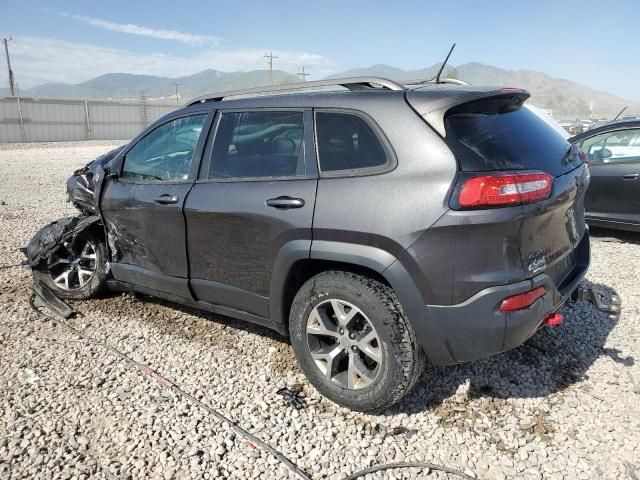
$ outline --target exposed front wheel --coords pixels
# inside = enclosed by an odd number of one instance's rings
[[[380,411],[398,402],[413,386],[424,368],[424,355],[393,291],[387,286],[373,279],[347,272],[330,271],[319,274],[307,281],[298,292],[293,302],[290,317],[291,341],[298,360],[309,379],[320,392],[333,401],[354,410],[365,411]]]
[[[104,242],[95,235],[88,231],[82,231],[69,242],[64,243],[51,255],[42,269],[33,271],[34,280],[44,283],[60,298],[77,299],[87,299],[95,296],[105,288],[106,282],[106,248]]]

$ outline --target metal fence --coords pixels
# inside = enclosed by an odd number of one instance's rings
[[[19,97],[2,97],[0,101],[0,143],[55,141],[128,139],[133,137],[157,118],[176,109],[178,105],[166,105],[150,104],[143,100],[139,102],[128,102],[80,100],[46,99]]]

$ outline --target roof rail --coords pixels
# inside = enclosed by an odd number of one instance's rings
[[[451,78],[442,78],[437,82],[433,79],[421,79],[403,80],[398,82],[405,85],[433,84],[443,84],[466,85],[470,85],[470,83],[462,80]]]
[[[268,93],[293,91],[314,88],[336,86],[341,86],[351,90],[365,90],[374,88],[378,86],[384,89],[397,91],[406,90],[404,86],[392,80],[379,77],[348,77],[325,80],[302,82],[279,85],[266,86],[237,90],[233,90],[207,94],[194,98],[187,103],[186,106],[213,101],[220,101],[227,97]]]

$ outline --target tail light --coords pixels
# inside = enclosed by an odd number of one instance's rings
[[[503,312],[509,312],[523,309],[528,307],[545,294],[545,290],[543,286],[538,288],[519,294],[505,298],[502,302],[499,309]]]
[[[461,187],[458,200],[460,207],[465,208],[472,208],[517,205],[536,202],[548,198],[552,190],[553,177],[546,172],[528,172],[526,173],[499,173],[473,177],[466,180]]]

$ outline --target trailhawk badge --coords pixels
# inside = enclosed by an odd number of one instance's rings
[[[529,254],[528,258],[529,262],[528,266],[528,270],[531,274],[535,274],[540,272],[546,269],[547,265],[547,258],[546,254],[544,250],[541,251],[533,252]]]

